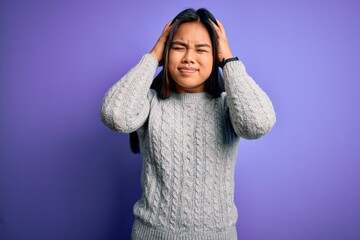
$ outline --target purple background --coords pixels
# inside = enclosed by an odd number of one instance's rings
[[[270,96],[277,111],[277,123],[270,133],[257,141],[241,140],[236,170],[236,203],[239,213],[237,228],[240,240],[319,240],[360,240],[360,126],[360,1],[342,0],[305,1],[285,0],[196,1],[192,0],[174,1],[40,1],[2,0],[0,4],[0,107],[1,111],[0,158],[1,193],[0,198],[0,239],[23,240],[65,240],[129,239],[133,219],[132,206],[141,195],[140,184],[141,157],[130,153],[127,135],[117,134],[108,129],[100,122],[99,111],[103,96],[110,86],[139,61],[142,55],[151,49],[166,22],[186,7],[207,7],[225,26],[232,50],[245,64],[249,73]]]

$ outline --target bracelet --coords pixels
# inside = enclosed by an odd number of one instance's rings
[[[238,57],[232,57],[234,58],[223,59],[223,60],[219,65],[222,69],[224,67],[226,63],[233,61],[238,61],[239,60]]]

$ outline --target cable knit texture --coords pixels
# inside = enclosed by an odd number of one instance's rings
[[[112,86],[104,98],[101,110],[101,120],[111,129],[123,133],[137,132],[140,143],[140,151],[143,158],[142,181],[143,194],[140,200],[135,203],[134,210],[135,220],[132,232],[132,239],[161,240],[222,240],[237,239],[235,224],[237,220],[237,210],[234,203],[234,172],[237,149],[240,138],[255,139],[267,133],[272,127],[276,120],[272,104],[268,97],[246,72],[242,61],[233,61],[226,64],[223,70],[226,91],[218,98],[214,98],[206,92],[196,93],[171,94],[170,98],[164,100],[158,97],[157,92],[149,88],[159,62],[150,54],[146,54],[137,65],[133,68],[119,81]]]

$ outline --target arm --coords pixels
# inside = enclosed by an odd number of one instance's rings
[[[241,61],[230,61],[223,68],[226,95],[226,101],[228,108],[231,123],[236,134],[247,139],[255,139],[267,133],[272,128],[276,121],[275,113],[271,102],[266,94],[254,81],[246,72],[245,67]],[[226,35],[224,27],[218,19],[213,25],[217,34],[218,44],[218,61],[221,62],[225,59],[228,59],[233,57]]]
[[[245,67],[241,61],[233,61],[226,64],[223,69],[226,93],[227,97],[226,99],[229,110],[230,119],[235,132],[240,136],[249,139],[255,139],[260,137],[268,132],[272,128],[276,121],[274,109],[270,100],[266,94],[246,72]]]
[[[112,129],[122,133],[129,133],[134,131],[141,127],[145,122],[148,116],[150,108],[149,100],[155,95],[155,91],[149,91],[155,72],[161,60],[165,44],[170,30],[171,21],[167,23],[154,47],[149,54],[144,55],[140,62],[132,69],[119,81],[109,89],[104,98],[101,110],[101,118],[102,122]]]
[[[153,94],[153,92],[149,92],[153,77],[158,66],[158,61],[151,54],[147,54],[142,57],[140,62],[108,90],[104,97],[101,109],[101,119],[103,123],[113,130],[123,133],[129,133],[134,131],[141,127],[148,117],[149,107],[148,94]]]

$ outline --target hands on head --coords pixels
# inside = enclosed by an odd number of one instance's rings
[[[211,21],[213,26],[216,33],[218,44],[218,62],[222,62],[225,59],[232,58],[233,56],[232,52],[230,48],[229,43],[227,39],[225,30],[223,25],[217,18],[216,21],[217,24]],[[149,52],[159,61],[157,62],[161,63],[163,56],[164,49],[172,27],[173,20],[170,20],[165,26],[161,34],[152,50]]]
[[[218,43],[218,61],[221,62],[225,59],[232,58],[233,56],[228,42],[223,24],[217,19],[216,18],[217,23],[216,25],[213,21],[212,24],[216,32]]]
[[[165,26],[162,32],[155,45],[151,51],[150,53],[157,59],[160,64],[161,61],[163,56],[163,52],[165,48],[166,43],[171,29],[171,24],[173,20],[170,20]]]

